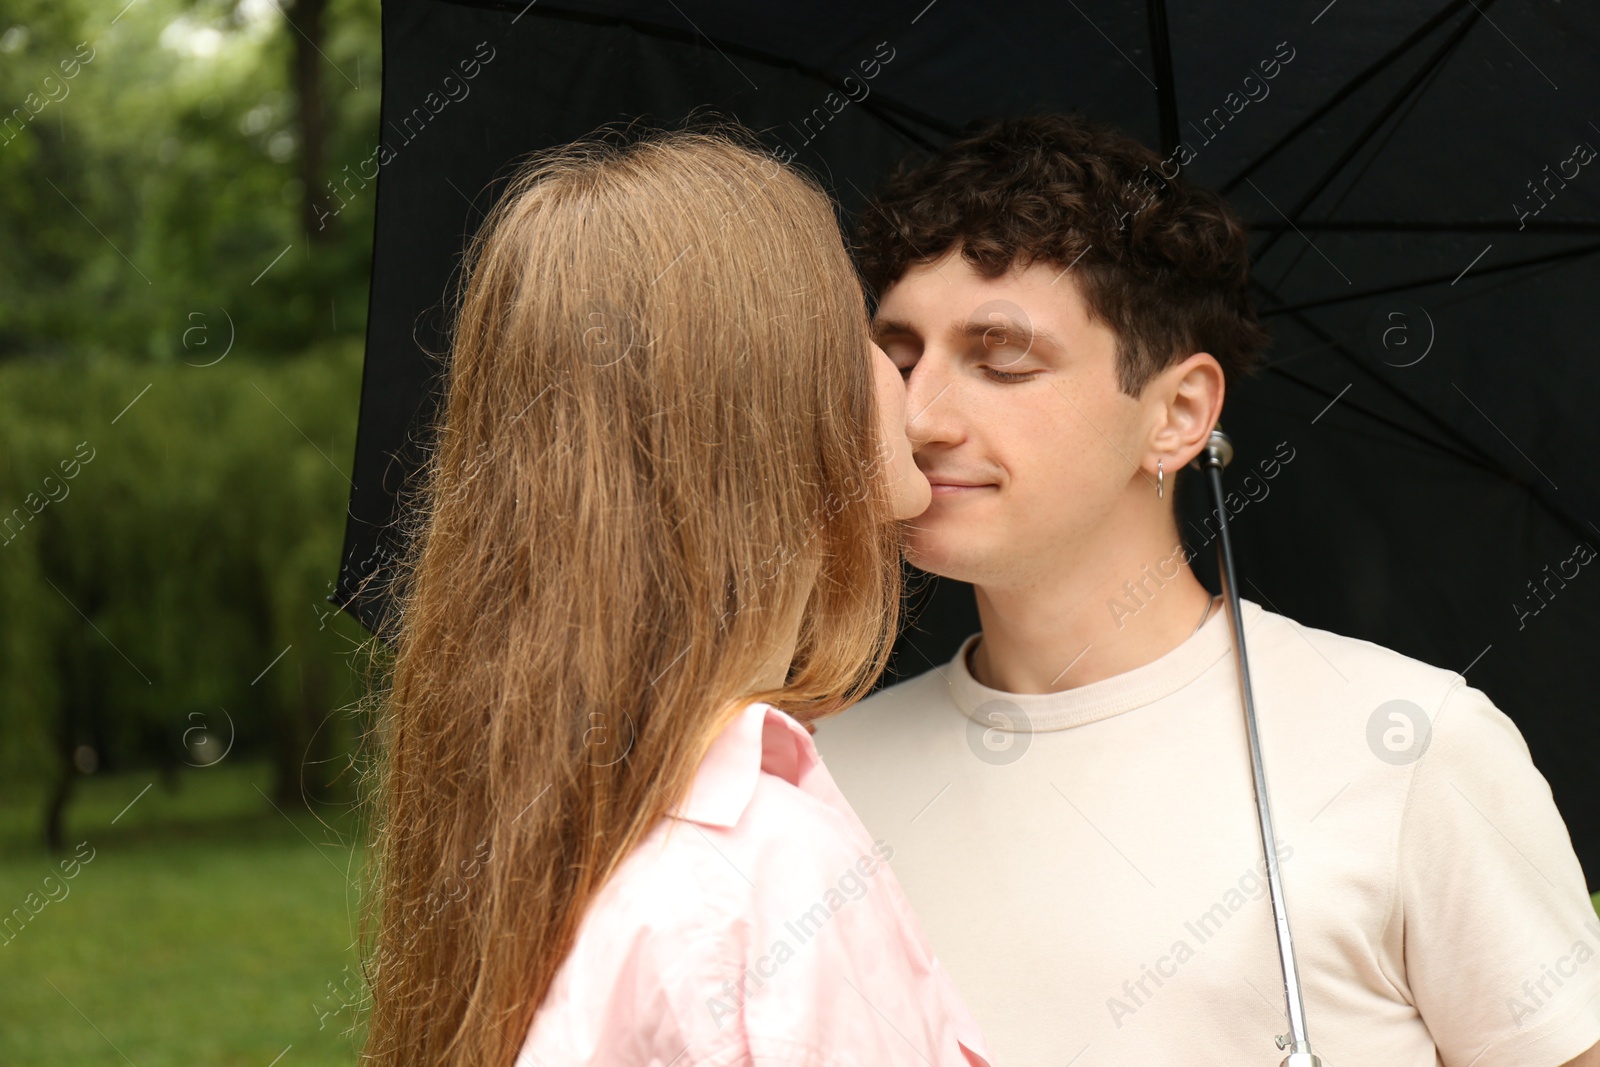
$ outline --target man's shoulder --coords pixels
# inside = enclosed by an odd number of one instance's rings
[[[1246,633],[1246,652],[1254,669],[1274,670],[1308,683],[1320,678],[1346,686],[1392,694],[1395,699],[1438,699],[1463,679],[1461,674],[1371,640],[1316,627],[1276,612],[1263,609],[1255,627]]]
[[[1429,663],[1373,641],[1308,626],[1278,613],[1264,612],[1254,634],[1247,633],[1247,652],[1259,690],[1264,672],[1285,692],[1301,694],[1303,710],[1322,706],[1326,726],[1341,728],[1353,705],[1370,717],[1368,745],[1378,744],[1389,725],[1408,719],[1433,768],[1483,768],[1508,759],[1528,761],[1528,747],[1519,729],[1486,692],[1472,686],[1463,673]],[[1250,642],[1257,633],[1263,640]]]

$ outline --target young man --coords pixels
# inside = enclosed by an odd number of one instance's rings
[[[925,571],[973,583],[982,626],[951,660],[817,724],[815,743],[864,824],[893,847],[893,866],[933,945],[1006,1067],[1279,1063],[1288,1026],[1227,611],[1191,574],[1172,510],[1174,477],[1203,449],[1231,382],[1252,371],[1267,339],[1249,307],[1245,232],[1219,197],[1162,174],[1159,154],[1077,117],[1045,116],[988,124],[892,182],[866,211],[860,240],[865,281],[878,296],[875,339],[906,376],[910,437],[934,498],[909,531],[908,558]],[[1243,615],[1281,870],[1312,1046],[1327,1067],[1552,1067],[1600,1064],[1600,928],[1563,821],[1514,724],[1463,677],[1363,641],[1304,626],[1244,599]],[[1295,442],[1241,444],[1240,460],[1291,477]]]

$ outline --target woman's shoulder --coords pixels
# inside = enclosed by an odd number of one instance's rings
[[[698,772],[690,793],[619,866],[587,911],[578,939],[536,1021],[529,1042],[565,1063],[649,1063],[643,1052],[664,1051],[680,1065],[718,1063],[740,1052],[787,1063],[962,1065],[972,1062],[958,1048],[982,1049],[982,1037],[937,961],[887,863],[893,846],[871,839],[829,778],[804,729],[777,709],[755,704],[713,744]]]
[[[754,938],[773,927],[814,914],[819,902],[835,914],[867,897],[866,888],[885,874],[894,848],[885,840],[874,841],[841,795],[801,727],[794,723],[798,736],[786,736],[785,724],[765,724],[763,745],[735,765],[704,766],[696,780],[697,794],[660,822],[621,866],[608,886],[635,926],[668,935],[672,930],[735,930]],[[903,897],[895,883],[893,893],[878,894],[856,912],[874,927],[903,927],[906,917],[896,905]],[[791,754],[780,751],[785,744],[794,744]]]
[[[722,967],[721,986],[704,996],[705,1013],[718,1027],[737,1026],[753,1053],[786,1063],[962,1065],[982,1061],[984,1039],[937,959],[890,866],[894,848],[887,840],[873,840],[836,786],[803,727],[774,709],[764,719],[758,771],[732,825],[683,826],[707,848],[702,858],[740,905],[708,935],[708,947]]]

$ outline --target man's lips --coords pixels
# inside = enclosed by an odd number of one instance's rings
[[[950,476],[925,475],[930,485],[971,488],[990,486],[994,483],[983,483],[973,482],[967,479]]]
[[[963,480],[951,478],[928,477],[932,494],[936,496],[950,496],[974,493],[983,489],[996,487],[991,483],[974,483]]]

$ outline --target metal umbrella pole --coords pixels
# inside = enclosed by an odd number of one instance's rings
[[[1259,740],[1223,490],[1221,473],[1235,455],[1230,439],[1219,429],[1212,429],[1206,449],[1189,464],[1207,472],[1219,525],[1219,572],[1231,625],[1252,763],[1259,824],[1282,969],[1290,1033],[1274,1037],[1279,1048],[1291,1050],[1279,1067],[1321,1067],[1321,1061],[1312,1051],[1307,1034],[1301,990],[1275,848],[1275,838]]]

